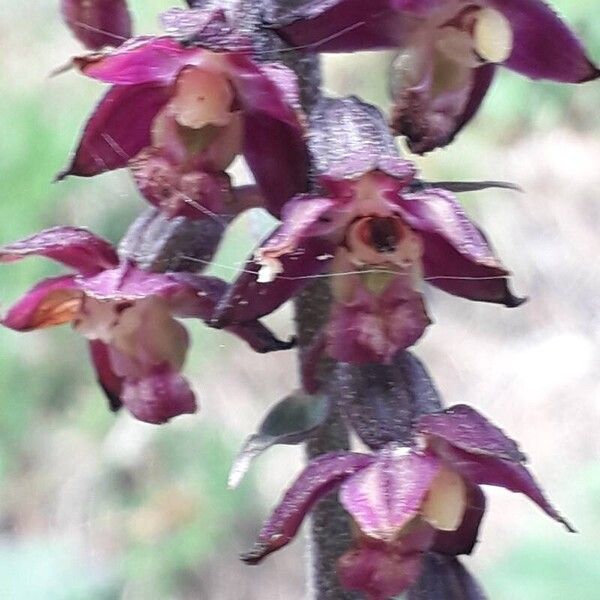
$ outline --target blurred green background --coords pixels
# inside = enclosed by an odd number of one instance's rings
[[[0,598],[10,600],[301,599],[304,595],[303,539],[254,569],[238,562],[237,553],[248,546],[267,512],[301,464],[301,449],[275,449],[260,460],[239,490],[226,490],[228,466],[242,439],[254,428],[265,408],[297,386],[293,353],[268,358],[253,355],[241,342],[189,322],[196,343],[185,367],[202,403],[201,415],[181,418],[161,428],[136,423],[126,415],[112,415],[94,382],[83,341],[66,328],[23,335],[0,330]],[[418,161],[428,179],[507,179],[522,185],[525,195],[489,191],[464,198],[466,207],[489,233],[505,262],[514,270],[517,291],[532,297],[527,306],[512,312],[497,307],[477,306],[431,291],[426,292],[437,323],[418,346],[448,403],[472,402],[520,440],[546,490],[582,533],[570,536],[519,497],[493,492],[479,550],[469,562],[495,600],[593,600],[600,597],[600,381],[600,274],[596,258],[600,251],[600,85],[578,87],[533,83],[507,71],[499,77],[479,116],[453,146]],[[86,226],[116,242],[143,205],[125,172],[52,184],[53,177],[65,164],[81,125],[100,93],[99,85],[70,72],[50,79],[49,74],[80,49],[58,19],[57,1],[33,0],[0,7],[1,70],[0,91],[0,244],[62,222]],[[387,54],[327,58],[326,87],[333,94],[356,93],[385,107]],[[584,38],[592,56],[600,60],[600,26],[596,0],[557,0],[556,6]],[[59,270],[40,259],[2,267],[0,299],[4,308],[35,282]],[[231,238],[216,260],[220,274],[230,276],[267,221],[256,215],[240,219]],[[137,32],[157,31],[156,14],[172,3],[159,0],[131,0]],[[284,336],[291,331],[289,307],[270,317],[270,324]]]

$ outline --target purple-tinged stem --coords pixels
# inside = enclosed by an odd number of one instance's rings
[[[309,536],[309,587],[312,600],[353,600],[361,596],[341,589],[336,572],[337,559],[348,549],[351,540],[350,527],[348,516],[337,500],[337,495],[333,493],[322,500],[312,512],[311,525]],[[321,281],[310,286],[295,300],[296,328],[300,350],[307,347],[315,335],[326,321],[331,298],[328,283]],[[338,410],[335,406],[332,414],[316,435],[307,444],[307,456],[309,460],[330,451],[349,449],[349,438],[348,431]],[[326,363],[322,367],[321,373],[325,379],[332,372],[334,365]]]

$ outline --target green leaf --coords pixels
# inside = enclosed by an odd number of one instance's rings
[[[314,433],[325,421],[329,415],[330,407],[329,399],[323,395],[310,395],[299,393],[285,398],[275,405],[267,414],[257,432],[247,438],[233,464],[229,475],[228,484],[231,489],[238,486],[255,458],[272,446],[278,444],[298,444],[304,441]]]

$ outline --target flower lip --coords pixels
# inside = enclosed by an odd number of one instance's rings
[[[423,553],[430,548],[435,534],[433,529],[422,522],[395,543],[388,544],[360,535],[354,541],[353,547],[338,559],[337,568],[338,577],[344,588],[357,590],[367,594],[369,600],[383,600],[397,595],[415,582],[420,572]]]
[[[341,504],[352,516],[358,524],[363,534],[387,542],[392,542],[413,519],[419,515],[435,480],[442,469],[442,462],[432,453],[418,454],[411,450],[398,452],[397,447],[393,445],[381,451],[374,462],[344,482],[341,487],[339,496]]]
[[[239,212],[234,206],[235,193],[228,175],[222,171],[177,169],[169,159],[163,155],[162,151],[151,149],[141,152],[128,166],[142,195],[152,204],[160,209],[160,213],[171,219],[178,217],[184,217],[191,221],[203,220],[207,223],[210,218],[215,223],[215,232],[221,233],[231,218],[231,212]],[[210,151],[204,156],[208,166],[221,166],[225,163],[213,161],[228,161],[230,155],[223,153],[218,156]],[[207,249],[211,246],[209,237],[205,240],[199,240],[199,244],[204,242]]]
[[[332,310],[331,320],[326,330],[327,344],[325,348],[329,355],[341,362],[356,363],[391,362],[398,351],[414,344],[420,338],[431,321],[427,314],[421,295],[412,288],[413,278],[410,272],[397,271],[398,266],[382,263],[381,266],[361,270],[360,273],[336,278],[336,285],[334,291],[336,302]]]

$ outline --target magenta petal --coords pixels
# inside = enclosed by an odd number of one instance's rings
[[[243,155],[266,200],[265,207],[277,218],[284,203],[294,196],[308,190],[308,153],[304,142],[297,129],[272,117],[258,113],[249,113],[245,115],[244,124],[245,131]]]
[[[89,49],[98,50],[106,46],[119,46],[131,36],[131,18],[127,7],[126,0],[61,0],[61,10],[65,21],[75,36]]]
[[[363,546],[346,552],[338,561],[337,571],[340,582],[344,588],[364,592],[369,600],[387,600],[398,595],[416,582],[421,572],[422,564],[422,552],[416,552],[405,554],[396,554],[384,548]]]
[[[396,201],[402,216],[411,226],[421,234],[425,245],[423,261],[425,281],[449,293],[470,299],[503,304],[509,307],[519,306],[524,300],[514,296],[508,286],[508,272],[497,259],[485,237],[469,219],[453,195],[444,190],[432,188],[422,192],[405,194]]]
[[[44,280],[35,286],[10,308],[1,321],[3,326],[19,331],[28,331],[36,329],[70,322],[78,314],[81,297],[81,293],[75,282],[75,276],[68,275]]]
[[[365,535],[386,541],[392,541],[404,525],[417,514],[425,496],[441,467],[441,461],[435,456],[428,454],[419,454],[404,448],[389,448],[381,451],[374,463],[343,483],[339,495],[341,504],[353,517]]]
[[[248,55],[239,53],[230,53],[225,56],[231,72],[239,100],[244,113],[262,114],[287,124],[297,130],[298,135],[302,135],[302,129],[298,116],[301,109],[298,81],[294,72],[281,64],[275,63],[260,64],[251,59]]]
[[[329,198],[321,198],[302,195],[294,198],[286,203],[282,212],[282,223],[264,243],[261,247],[260,252],[266,255],[277,256],[281,253],[286,253],[299,246],[305,238],[328,233],[331,228],[325,218],[326,213],[336,207],[337,202]]]
[[[442,189],[431,188],[423,191],[411,194],[405,194],[399,198],[398,206],[411,226],[423,234],[434,234],[441,237],[469,260],[474,263],[496,267],[499,263],[483,237],[467,216],[462,207],[453,195]]]
[[[79,281],[80,288],[89,296],[99,299],[124,300],[133,300],[153,296],[159,296],[169,300],[173,300],[175,313],[177,302],[188,302],[190,296],[196,298],[196,291],[182,278],[174,274],[148,272],[129,263],[124,263],[115,268],[106,270],[93,277],[86,278]],[[183,298],[178,297],[183,294]],[[193,280],[195,276],[191,276]]]
[[[144,377],[138,379],[130,378],[125,378],[121,400],[134,417],[142,421],[155,424],[165,423],[172,418],[182,414],[190,414],[196,412],[197,407],[194,395],[187,381],[178,373],[166,366],[154,368],[151,373]]]
[[[96,374],[97,380],[104,392],[108,400],[109,406],[112,411],[116,411],[122,406],[121,397],[123,378],[116,375],[113,370],[110,360],[109,350],[106,344],[98,340],[94,340],[89,343],[90,354]]]
[[[316,502],[353,474],[366,467],[374,461],[373,457],[365,454],[341,452],[335,452],[323,455],[311,461],[294,483],[288,490],[282,500],[264,525],[259,535],[257,542],[252,550],[242,556],[243,560],[250,564],[255,564],[261,561],[265,556],[287,544],[293,539],[307,513]]]
[[[118,263],[116,252],[110,243],[84,228],[80,228],[64,226],[47,229],[22,240],[0,247],[0,263],[14,262],[29,256],[41,256],[52,259],[76,270],[83,275],[92,275],[104,269],[112,267]]]
[[[442,411],[425,415],[420,418],[417,424],[418,434],[431,438],[442,440],[460,449],[473,454],[487,455],[515,462],[523,462],[525,458],[515,441],[511,439],[482,415],[472,408],[466,405],[456,405]]]
[[[284,255],[279,258],[284,271],[269,283],[257,283],[257,276],[260,265],[253,261],[247,262],[242,273],[230,287],[217,306],[211,324],[217,327],[222,327],[232,324],[255,320],[272,312],[292,297],[327,269],[335,248],[331,242],[318,238],[309,238],[291,254]]]
[[[266,200],[266,208],[277,217],[284,203],[296,194],[308,190],[308,153],[304,137],[304,126],[300,119],[302,115],[297,78],[293,71],[280,64],[259,64],[242,54],[230,54],[227,58],[231,69],[236,90],[244,115],[244,156]]]
[[[488,3],[506,16],[510,22],[514,33],[514,47],[511,55],[504,64],[508,67],[535,79],[548,79],[561,82],[578,83],[597,78],[600,72],[586,55],[584,47],[575,35],[550,6],[541,0],[488,0]]]
[[[172,83],[181,69],[188,63],[192,57],[199,57],[205,51],[197,48],[187,48],[170,37],[140,37],[132,39],[115,50],[105,54],[94,54],[75,58],[74,62],[82,71],[86,75],[104,82],[119,85],[137,85],[149,83],[167,85]]]
[[[348,52],[360,50],[371,50],[387,48],[396,48],[411,30],[412,19],[416,15],[426,15],[427,11],[439,4],[441,0],[424,0],[420,2],[413,0],[371,0],[367,2],[363,0],[321,0],[301,3],[300,7],[285,11],[283,15],[274,15],[270,17],[271,21],[279,22],[285,26],[276,28],[280,36],[292,45],[310,49],[321,52]]]
[[[61,179],[69,175],[88,177],[107,171],[122,168],[144,148],[151,144],[151,123],[156,115],[169,99],[170,93],[169,88],[154,83],[128,86],[115,86],[110,89],[95,109],[85,126],[70,165],[56,177]]]
[[[571,525],[561,516],[545,497],[541,489],[526,467],[521,464],[489,456],[472,454],[451,446],[435,449],[445,460],[449,461],[458,472],[471,481],[479,485],[489,485],[504,488],[508,490],[526,495],[551,517],[562,524],[571,532],[575,531]]]

